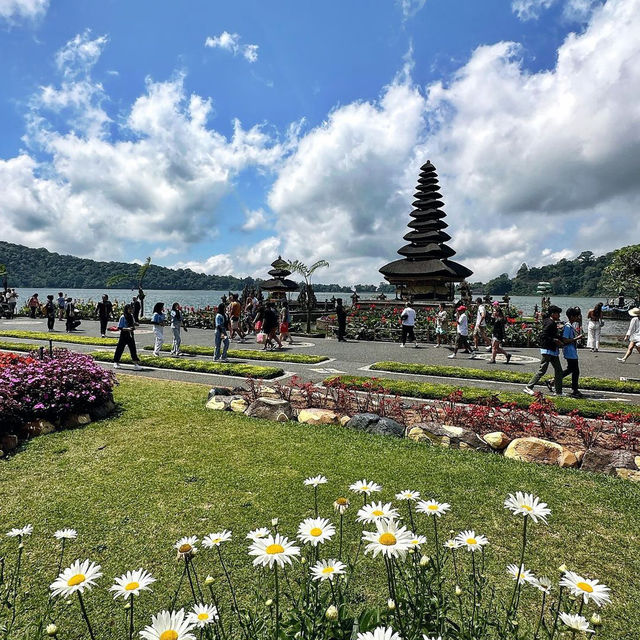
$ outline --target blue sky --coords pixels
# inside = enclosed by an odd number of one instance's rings
[[[406,0],[382,2],[268,3],[259,2],[163,1],[0,0],[0,159],[2,240],[100,259],[142,260],[149,254],[155,263],[221,274],[260,275],[277,255],[309,262],[325,257],[332,265],[318,279],[345,282],[379,282],[378,268],[392,259],[402,243],[419,166],[430,158],[439,170],[456,258],[483,279],[516,270],[522,262],[541,264],[588,249],[598,253],[627,244],[639,236],[640,116],[638,110],[640,0],[485,0]]]

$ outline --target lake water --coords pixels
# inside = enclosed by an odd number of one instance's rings
[[[198,308],[217,305],[223,295],[228,295],[228,291],[200,290],[152,290],[145,290],[145,311],[147,315],[157,301],[162,301],[169,307],[175,302],[179,302],[183,306]],[[76,300],[91,300],[96,302],[100,300],[103,293],[108,293],[111,300],[130,301],[136,292],[128,289],[67,289],[62,292]],[[552,296],[552,303],[557,305],[564,310],[572,305],[580,308],[586,321],[586,312],[598,302],[606,302],[606,298],[592,298]],[[533,315],[535,305],[540,306],[540,296],[511,296],[511,302],[516,308],[521,309],[525,316]],[[49,290],[35,289],[24,289],[17,291],[20,295],[18,305],[23,305],[34,292],[38,292],[40,300],[46,300],[46,294],[52,294],[57,298],[58,288],[50,288]],[[606,321],[603,330],[603,335],[616,335],[625,333],[628,323],[623,321]],[[320,302],[333,297],[341,297],[350,305],[350,293],[333,292],[317,292],[316,297]],[[362,293],[358,294],[363,298],[374,298],[375,292]],[[388,298],[392,298],[394,294],[387,294]],[[494,298],[500,300],[499,295]]]

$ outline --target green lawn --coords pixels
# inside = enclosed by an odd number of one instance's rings
[[[335,521],[331,504],[355,480],[365,478],[383,484],[382,500],[391,501],[397,491],[410,488],[452,504],[452,512],[441,520],[442,532],[470,527],[490,538],[488,573],[510,588],[504,567],[516,559],[521,523],[501,506],[506,494],[520,490],[537,493],[552,509],[549,525],[532,525],[531,550],[525,561],[528,569],[557,578],[560,563],[611,586],[613,603],[601,611],[606,624],[598,637],[607,640],[634,637],[640,622],[639,546],[640,542],[640,487],[615,478],[515,462],[498,456],[428,447],[411,441],[370,436],[338,427],[313,428],[296,423],[273,423],[203,409],[207,386],[140,379],[122,375],[115,396],[122,409],[119,416],[78,429],[35,438],[11,459],[0,462],[0,510],[3,528],[33,524],[36,531],[27,541],[24,607],[34,607],[55,572],[55,545],[50,536],[57,528],[74,527],[80,532],[78,540],[70,543],[67,559],[90,557],[104,566],[100,587],[110,586],[113,577],[129,569],[148,568],[159,580],[137,603],[140,620],[166,606],[180,572],[172,545],[181,535],[201,535],[226,528],[234,530],[234,540],[225,547],[237,584],[246,585],[256,574],[246,554],[245,532],[257,526],[269,526],[272,517],[279,517],[283,533],[295,535],[299,521],[312,513],[312,490],[302,485],[303,478],[323,472],[330,483],[320,487],[320,511]],[[122,614],[106,591],[97,588],[86,597],[90,613],[102,639],[122,637]],[[366,561],[356,583],[358,593],[370,596],[378,605],[386,602],[381,559]],[[58,603],[60,639],[79,639],[82,628],[75,601],[70,608]],[[211,573],[222,589],[220,570],[209,551],[196,556],[201,573]],[[1,535],[0,554],[6,554],[16,543]],[[353,520],[359,500],[352,496],[353,507],[346,517]],[[107,619],[116,619],[119,625],[111,627]],[[24,616],[17,622],[24,628]]]

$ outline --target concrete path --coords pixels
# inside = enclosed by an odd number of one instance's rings
[[[473,361],[465,354],[459,353],[456,359],[447,358],[453,351],[445,347],[435,349],[433,344],[402,348],[396,343],[353,341],[341,343],[333,339],[294,337],[294,346],[284,346],[283,352],[319,355],[326,355],[330,360],[316,365],[304,365],[286,362],[278,363],[234,359],[230,361],[271,365],[284,368],[287,378],[296,375],[306,380],[319,382],[331,374],[343,374],[456,384],[504,390],[522,390],[522,385],[502,383],[419,376],[368,370],[374,362],[390,361],[522,372],[533,374],[539,366],[538,350],[522,348],[507,349],[514,356],[508,366],[500,355],[496,365],[488,364],[489,354],[483,351]],[[624,364],[616,360],[624,351],[607,348],[596,353],[583,349],[579,351],[581,375],[618,380],[622,377],[640,379],[640,358],[636,353]],[[242,385],[244,378],[146,368],[135,374],[157,378],[181,380],[207,384]],[[12,320],[0,320],[0,330],[17,330],[46,331],[46,321],[40,319],[16,318]],[[183,344],[213,346],[213,332],[194,328],[183,334]],[[143,354],[143,347],[154,343],[152,327],[143,323],[136,332],[136,343]],[[640,404],[640,396],[590,391],[587,395],[593,399],[617,399]],[[99,336],[99,324],[93,321],[84,321],[76,335]],[[231,349],[261,349],[252,336],[244,343],[232,342]],[[97,350],[102,347],[58,343],[57,345],[84,352]],[[165,342],[171,342],[171,330],[165,326]],[[64,336],[63,322],[56,322],[57,332]],[[0,337],[0,340],[20,342],[18,339]],[[122,373],[134,373],[123,365]],[[207,361],[212,358],[198,357]]]

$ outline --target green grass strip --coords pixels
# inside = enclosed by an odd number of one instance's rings
[[[51,340],[55,342],[103,346],[114,346],[117,344],[118,336],[111,338],[104,338],[84,336],[62,333],[35,332],[35,331],[4,330],[0,332],[0,336],[7,337],[42,340]]]
[[[11,351],[27,352],[34,351],[38,350],[41,345],[33,343],[19,343],[4,341],[0,341],[0,349]]]
[[[300,354],[292,354],[284,352],[255,350],[243,350],[237,349],[228,351],[228,357],[244,359],[283,362],[289,362],[303,364],[317,364],[329,360],[328,356],[323,356]],[[214,348],[197,345],[181,345],[180,349],[182,353],[193,355],[214,356]],[[172,347],[168,344],[164,344],[162,348],[162,352],[170,352]],[[145,346],[144,350],[153,350],[153,346]]]
[[[431,383],[376,378],[374,383],[388,394],[427,399],[443,399],[455,391],[459,390],[463,392],[462,401],[471,404],[478,404],[490,398],[495,397],[502,403],[513,402],[517,407],[526,409],[535,400],[530,396],[523,393],[504,391],[500,392],[476,387],[462,387],[458,385],[435,384]],[[605,413],[620,411],[633,414],[640,415],[640,407],[617,401],[598,401],[582,399],[548,397],[559,413],[564,414],[577,410],[580,415],[593,418],[604,417]],[[325,379],[324,384],[338,379],[349,388],[356,390],[365,390],[372,382],[372,378],[356,376],[332,376]]]
[[[527,384],[531,378],[531,374],[509,371],[498,370],[490,371],[479,369],[451,366],[429,365],[415,364],[386,361],[373,364],[369,369],[391,372],[430,376],[451,377],[478,380],[486,380],[510,383]],[[638,394],[640,393],[640,383],[634,382],[625,382],[616,380],[590,377],[580,377],[580,385],[582,389],[610,391]],[[570,387],[569,380],[563,386]],[[550,381],[554,377],[548,377]]]
[[[284,370],[277,368],[252,365],[216,362],[190,361],[179,358],[147,356],[140,356],[140,362],[142,366],[191,372],[199,372],[240,377],[270,379],[278,377],[284,374]],[[90,354],[97,360],[103,362],[113,362],[113,354],[105,352],[94,352]],[[133,364],[129,355],[122,355],[121,363]]]

